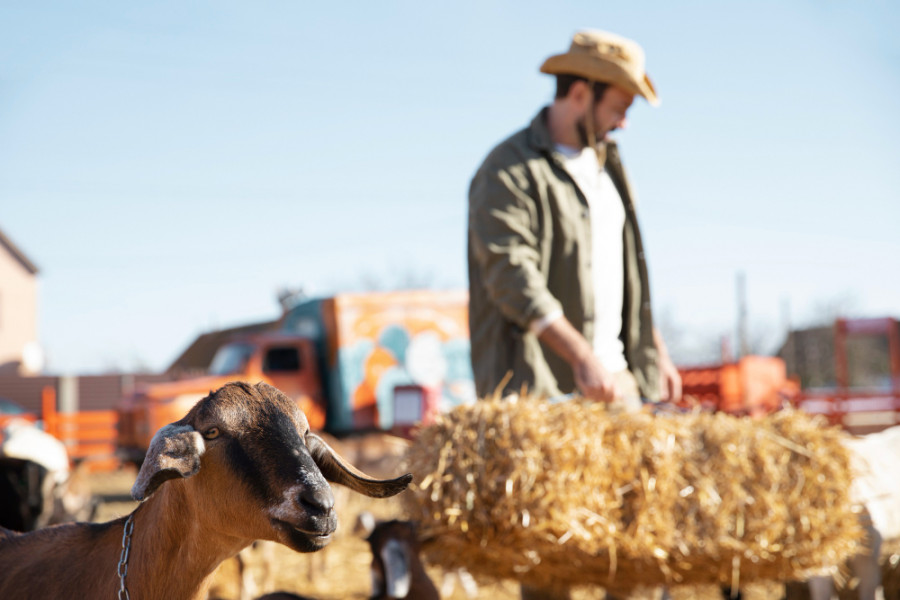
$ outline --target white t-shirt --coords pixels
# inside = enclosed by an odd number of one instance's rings
[[[564,158],[563,164],[586,197],[590,211],[592,246],[591,264],[595,296],[594,351],[603,366],[612,373],[628,368],[621,339],[624,280],[623,232],[625,221],[625,210],[621,197],[607,172],[599,166],[595,152],[587,147],[579,150],[557,144],[557,149]]]

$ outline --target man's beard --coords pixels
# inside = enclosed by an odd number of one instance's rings
[[[581,117],[576,123],[576,130],[582,148],[586,147],[590,147],[590,142],[584,117]],[[606,135],[617,129],[615,128],[611,129],[611,130],[603,132],[595,131],[596,139],[598,143],[606,141]]]

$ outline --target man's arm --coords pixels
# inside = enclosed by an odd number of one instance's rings
[[[658,364],[660,375],[660,399],[664,402],[677,402],[681,400],[682,394],[682,382],[680,374],[671,359],[668,352],[659,330],[654,327],[653,332],[654,341],[657,348],[659,357]]]
[[[481,282],[506,318],[524,328],[529,328],[539,321],[538,329],[532,329],[542,342],[572,366],[577,387],[586,397],[600,401],[614,400],[613,378],[595,356],[591,345],[562,314],[562,306],[547,288],[544,276],[540,273],[538,248],[541,224],[536,218],[535,201],[529,194],[527,182],[504,169],[491,168],[485,165],[476,175],[470,188],[469,201],[469,237],[472,249],[481,270]]]
[[[560,316],[543,328],[539,335],[539,339],[548,346],[558,355],[571,365],[577,387],[585,397],[595,400],[607,402],[612,401],[615,396],[614,380],[610,373],[606,370],[594,354],[592,346],[574,326],[564,316]]]
[[[470,249],[479,269],[480,281],[493,302],[508,320],[526,329],[532,320],[562,309],[561,305],[547,288],[546,279],[540,269],[540,251],[542,224],[538,216],[538,209],[528,181],[513,175],[510,170],[486,163],[475,176],[470,187],[468,229]]]

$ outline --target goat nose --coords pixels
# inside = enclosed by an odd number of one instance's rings
[[[333,509],[334,503],[334,497],[329,488],[307,488],[302,491],[299,498],[300,503],[304,508],[311,509],[318,512],[328,513]]]

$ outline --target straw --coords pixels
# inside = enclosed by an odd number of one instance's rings
[[[407,457],[415,478],[411,493],[404,494],[407,515],[420,522],[425,537],[433,540],[424,547],[427,559],[448,569],[462,566],[478,577],[515,579],[536,586],[592,584],[619,590],[662,584],[742,584],[754,581],[800,579],[822,566],[839,565],[858,548],[862,535],[857,509],[848,498],[851,475],[843,432],[803,413],[784,410],[760,420],[699,412],[679,415],[613,414],[601,404],[578,401],[551,403],[527,397],[513,400],[489,399],[448,412],[433,425],[419,431]]]

